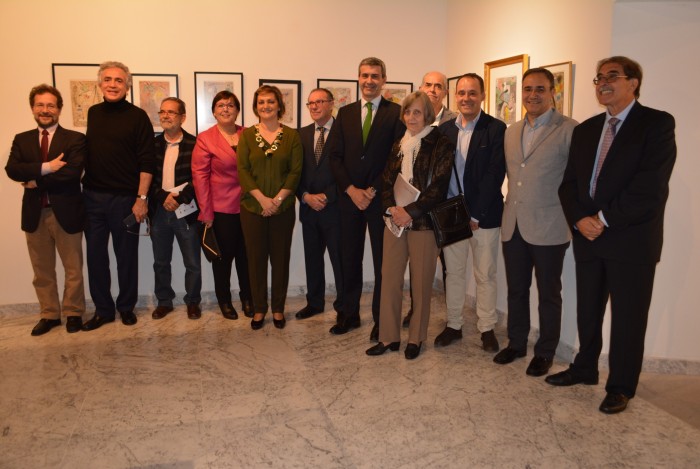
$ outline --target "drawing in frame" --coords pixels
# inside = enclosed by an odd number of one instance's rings
[[[451,111],[459,112],[457,105],[456,98],[455,100],[456,94],[456,89],[457,83],[463,74],[447,78],[447,105],[448,109],[453,110]]]
[[[334,97],[334,103],[333,116],[336,117],[339,109],[358,100],[358,80],[351,80],[333,79],[317,78],[317,88],[324,88],[330,90]]]
[[[486,90],[485,111],[494,117],[510,125],[521,119],[524,114],[521,91],[522,85],[522,76],[528,67],[528,54],[524,54],[485,63],[484,68],[484,78]]]
[[[103,96],[98,84],[98,78],[99,64],[52,63],[53,86],[60,91],[64,100],[63,114],[64,119],[60,120],[63,127],[84,132],[87,126],[87,114],[90,107],[103,101]]]
[[[218,92],[226,90],[231,92],[236,95],[240,103],[241,107],[239,114],[236,120],[236,124],[242,126],[244,121],[243,74],[238,72],[194,72],[195,84],[196,124],[196,130],[197,134],[213,126],[216,122],[211,109],[213,99]]]
[[[158,114],[162,100],[168,97],[178,97],[179,88],[178,87],[178,74],[154,74],[132,73],[132,82],[131,97],[134,104],[144,110],[148,115],[154,128],[154,132],[163,132]]]
[[[405,82],[386,82],[382,90],[382,96],[386,99],[395,103],[401,105],[403,101],[409,94],[413,92],[413,83]]]
[[[295,129],[300,128],[301,116],[301,104],[300,100],[301,92],[301,80],[296,80],[259,79],[259,86],[268,85],[278,87],[282,95],[285,107],[285,113],[280,120],[281,123]]]
[[[554,75],[555,91],[554,105],[556,110],[563,115],[570,117],[572,116],[572,93],[573,89],[572,85],[573,73],[573,65],[572,61],[549,65],[545,65],[540,67],[548,70]]]

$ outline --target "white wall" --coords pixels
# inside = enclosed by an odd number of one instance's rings
[[[254,123],[250,103],[259,78],[297,79],[303,81],[302,98],[315,86],[317,77],[355,79],[358,60],[372,54],[386,61],[389,81],[419,81],[424,70],[439,69],[451,76],[470,71],[483,74],[483,62],[526,53],[532,66],[572,60],[575,65],[573,117],[581,121],[603,110],[597,105],[590,82],[597,60],[615,53],[630,55],[646,68],[641,103],[669,111],[676,117],[679,154],[672,181],[666,220],[666,242],[657,275],[647,337],[647,357],[700,360],[700,350],[693,336],[700,327],[700,316],[692,314],[699,304],[700,258],[697,242],[699,194],[690,181],[699,169],[694,154],[699,145],[695,112],[700,106],[693,84],[698,72],[695,49],[700,42],[700,4],[693,2],[614,2],[610,0],[537,0],[525,3],[514,0],[435,0],[429,3],[413,0],[360,0],[350,3],[304,0],[292,1],[275,0],[258,5],[247,2],[204,0],[194,2],[168,0],[105,2],[65,0],[59,4],[42,0],[5,0],[0,3],[0,57],[4,69],[0,98],[6,112],[0,113],[0,153],[8,154],[13,135],[34,125],[26,100],[30,87],[40,82],[51,82],[51,62],[97,63],[109,59],[125,61],[134,72],[180,74],[180,96],[193,108],[193,71],[235,71],[244,73],[246,125]],[[21,189],[3,175],[0,180],[5,227],[0,230],[0,304],[35,301],[24,237],[19,228]],[[576,340],[575,313],[575,273],[570,252],[565,260],[563,342],[574,346]],[[303,250],[300,229],[297,224],[293,245],[290,286],[304,286]],[[150,241],[141,243],[140,292],[145,295],[152,290]],[[499,310],[506,310],[502,260],[499,266]],[[204,290],[214,289],[209,269],[205,266]],[[371,281],[371,264],[366,255],[365,278]],[[191,110],[187,130],[194,131],[194,116]],[[367,20],[373,33],[363,34]],[[184,291],[179,277],[174,288]],[[303,124],[310,122],[304,113]]]

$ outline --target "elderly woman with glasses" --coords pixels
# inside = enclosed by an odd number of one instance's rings
[[[439,250],[434,236],[432,223],[428,213],[437,204],[445,200],[454,158],[454,145],[432,125],[435,119],[435,114],[429,98],[425,93],[419,91],[409,94],[402,103],[401,118],[407,129],[403,137],[394,144],[383,174],[383,185],[382,198],[386,224],[383,243],[382,286],[380,304],[379,343],[365,351],[369,355],[380,355],[389,350],[394,351],[399,350],[404,277],[407,263],[410,267],[411,288],[413,295],[413,314],[410,320],[408,342],[405,352],[405,359],[415,359],[420,353],[422,342],[426,340],[430,311],[432,288]],[[411,186],[420,193],[413,202],[401,204],[397,203],[395,188]]]
[[[253,309],[247,258],[240,218],[241,186],[239,180],[239,157],[237,153],[240,136],[244,129],[235,123],[240,111],[240,102],[234,94],[228,91],[219,91],[212,100],[212,112],[217,124],[198,135],[196,144],[192,154],[192,176],[200,212],[198,219],[208,228],[212,228],[220,249],[221,257],[212,261],[216,297],[223,316],[228,319],[238,319],[238,314],[233,306],[230,280],[233,261],[235,260],[243,312],[248,317],[252,317]]]
[[[239,149],[241,185],[244,191],[241,203],[241,219],[247,246],[255,312],[250,327],[255,330],[262,328],[268,308],[267,288],[268,282],[268,260],[271,268],[271,304],[274,327],[281,329],[286,325],[284,313],[289,276],[289,268],[292,234],[295,221],[295,191],[301,178],[303,153],[300,137],[297,131],[279,122],[285,112],[285,103],[278,87],[263,85],[254,94],[253,110],[260,122],[242,132]]]

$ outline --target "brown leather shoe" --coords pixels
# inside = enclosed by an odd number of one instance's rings
[[[188,304],[187,307],[187,317],[190,319],[195,320],[201,318],[201,309],[199,305],[197,304]]]
[[[170,307],[166,306],[157,306],[153,312],[152,313],[152,318],[158,320],[156,319],[161,319],[163,318],[169,313],[173,311],[173,307],[171,305]]]
[[[619,393],[607,393],[606,397],[602,402],[599,408],[600,411],[607,414],[613,414],[618,413],[624,411],[627,407],[630,398],[623,394]]]
[[[481,333],[482,347],[484,351],[491,352],[498,352],[500,348],[499,344],[493,330],[492,330]]]

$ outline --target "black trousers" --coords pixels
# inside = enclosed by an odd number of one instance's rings
[[[214,218],[213,229],[222,254],[222,258],[212,262],[212,267],[216,296],[219,303],[231,302],[231,288],[230,281],[232,270],[232,265],[235,260],[241,300],[245,301],[252,299],[247,254],[241,224],[240,215],[214,212]]]
[[[348,196],[344,194],[340,196],[339,203],[341,218],[342,267],[343,275],[343,315],[347,318],[359,317],[360,300],[363,284],[363,265],[365,241],[365,231],[369,231],[370,242],[373,260],[374,280],[374,289],[372,303],[372,314],[374,322],[378,324],[379,318],[381,287],[381,277],[384,223],[382,213],[379,194],[365,211],[359,210]]]
[[[539,336],[534,348],[535,355],[550,359],[554,357],[560,336],[562,305],[561,291],[562,287],[561,278],[564,258],[569,243],[547,246],[541,246],[530,244],[523,239],[516,224],[512,239],[502,243],[507,284],[508,319],[507,324],[508,329],[509,347],[519,351],[526,351],[530,327],[530,289],[532,281],[532,273],[534,269],[538,292]]]
[[[607,303],[609,297],[611,308],[611,327],[609,361],[610,372],[606,385],[606,392],[622,393],[631,398],[635,395],[643,360],[645,336],[653,286],[656,264],[639,264],[598,258],[576,263],[577,283],[577,319],[580,349],[572,365],[572,372],[584,377],[595,377],[598,373],[598,361],[602,346],[602,328]]]
[[[324,255],[327,249],[333,271],[337,294],[333,306],[336,311],[342,311],[343,299],[343,283],[341,253],[341,240],[340,214],[337,204],[332,204],[318,212],[308,207],[301,207],[304,211],[302,225],[307,287],[307,304],[316,311],[323,311],[325,307],[325,292],[326,288]]]

